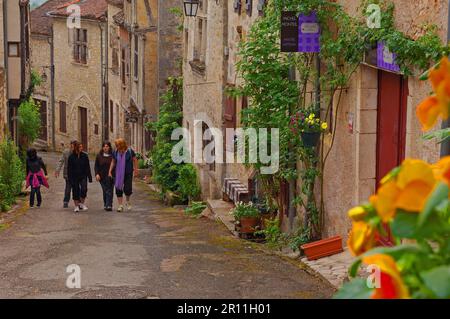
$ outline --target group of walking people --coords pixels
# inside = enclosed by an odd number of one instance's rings
[[[115,149],[114,151],[110,142],[104,142],[100,151],[96,156],[94,169],[96,181],[102,186],[104,209],[107,211],[113,211],[113,206],[114,188],[118,202],[117,212],[122,212],[126,209],[131,211],[131,205],[130,200],[133,190],[133,177],[137,175],[137,160],[135,152],[129,147],[124,139],[117,139],[115,142]],[[63,208],[68,208],[71,195],[73,200],[75,213],[88,210],[86,203],[88,188],[88,184],[93,182],[89,157],[87,153],[83,151],[83,145],[75,140],[70,142],[70,149],[64,152],[59,161],[55,171],[55,177],[58,178],[63,170],[63,176],[65,180],[65,188],[63,204]],[[30,203],[30,207],[34,208],[35,197],[37,197],[37,207],[40,207],[42,203],[42,198],[40,190],[41,186],[49,187],[47,176],[47,169],[42,159],[38,156],[35,149],[30,149],[27,153],[27,187],[31,186]],[[126,199],[124,204],[124,194]]]

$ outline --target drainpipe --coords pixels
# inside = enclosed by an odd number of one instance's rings
[[[223,103],[221,115],[223,136],[226,136],[226,129],[224,124],[225,106],[227,96],[225,93],[225,88],[228,81],[228,70],[229,54],[227,57],[225,54],[225,50],[228,46],[228,2],[224,0],[223,5],[223,48],[222,52],[223,56],[223,65],[222,94],[222,103]],[[220,176],[219,178],[220,182],[219,191],[223,184],[225,178],[228,165],[226,164],[222,164],[222,168],[220,171]],[[227,155],[223,151],[224,156]],[[238,114],[235,112],[235,116]]]
[[[54,61],[54,31],[52,26],[51,33],[51,38],[49,39],[50,45],[50,60],[51,82],[51,97],[52,119],[52,128],[51,126],[52,134],[52,150],[56,152],[55,121],[55,116],[56,118],[55,111],[55,66]]]
[[[447,139],[447,140],[442,143],[441,146],[441,157],[446,157],[444,156],[450,155],[450,140]],[[450,0],[448,2],[448,22],[447,43],[449,43],[450,41]],[[442,122],[442,129],[446,129],[450,127],[450,118]]]
[[[4,78],[5,82],[6,92],[7,120],[6,118],[7,126],[6,124],[8,135],[11,131],[10,124],[10,119],[12,115],[10,111],[9,95],[8,74],[8,39],[7,34],[8,36],[7,16],[6,12],[7,8],[6,1],[3,1],[1,5],[2,5],[3,19],[3,35],[4,45],[4,67],[5,65],[4,74]]]

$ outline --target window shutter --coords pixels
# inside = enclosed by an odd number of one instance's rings
[[[74,29],[68,28],[68,45],[71,46],[74,44],[74,40],[76,29],[72,28]]]

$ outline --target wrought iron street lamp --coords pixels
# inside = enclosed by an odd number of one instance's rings
[[[184,0],[184,7],[185,15],[189,17],[196,17],[197,15],[198,10],[199,6],[199,0]]]

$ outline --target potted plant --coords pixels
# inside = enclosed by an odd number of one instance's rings
[[[256,229],[260,224],[260,213],[257,207],[251,202],[248,203],[238,202],[235,208],[231,211],[235,219],[240,225],[240,233],[254,233]]]
[[[294,131],[300,133],[302,142],[304,146],[308,148],[312,148],[316,147],[320,139],[320,134],[328,129],[328,124],[320,119],[314,112],[304,110],[300,110],[298,113],[291,118],[291,124]]]
[[[342,236],[337,236],[321,240],[314,242],[302,245],[301,248],[305,254],[308,260],[314,260],[339,253],[343,251],[342,240]]]
[[[263,229],[266,228],[266,224],[271,221],[272,221],[276,218],[277,214],[277,210],[272,203],[272,205],[271,205],[268,199],[263,200],[255,198],[252,201],[259,211],[260,213],[261,222],[261,226]]]

